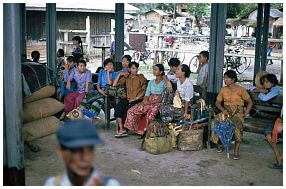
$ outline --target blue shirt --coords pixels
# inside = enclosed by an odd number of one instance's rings
[[[261,93],[258,95],[258,98],[262,101],[267,101],[279,95],[280,95],[280,90],[279,86],[274,86],[274,88],[273,86],[267,94]]]
[[[72,184],[68,177],[67,172],[64,172],[64,173],[61,177],[59,184],[59,186],[72,186]],[[109,178],[104,185],[105,186],[120,186],[120,184],[117,180],[113,178]],[[91,183],[92,178],[97,177],[95,178],[100,178],[100,172],[96,169],[94,167],[94,169],[91,176],[90,177],[87,181],[87,185],[90,181]],[[55,186],[55,179],[57,177],[50,177],[50,178],[46,180],[45,185],[46,186]]]
[[[166,87],[166,82],[167,81],[163,80],[158,84],[155,83],[155,79],[148,82],[148,84],[147,89],[145,95],[146,96],[150,96],[152,94],[162,94],[162,93]]]
[[[103,91],[104,89],[104,87],[109,84],[108,82],[107,71],[105,69],[101,69],[103,70],[100,70],[98,78],[98,83],[100,86]],[[110,74],[110,78],[112,81],[113,82],[114,82],[119,72],[111,72]]]
[[[64,77],[64,81],[68,81],[67,80],[66,70],[63,71]],[[69,70],[69,75],[74,71],[77,69],[74,67],[70,69]]]

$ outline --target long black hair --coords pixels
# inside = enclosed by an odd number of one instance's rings
[[[77,42],[81,44],[82,55],[83,53],[83,48],[82,41],[80,36],[75,36],[71,39],[77,41],[79,41]]]
[[[164,66],[161,64],[156,64],[155,66],[159,68],[159,71],[162,71],[161,77],[162,76],[166,75],[165,74],[164,70]]]
[[[81,50],[81,53],[73,53],[75,52],[72,53],[74,57],[74,62],[78,62],[79,60],[79,59],[83,58],[83,50],[82,41],[80,36],[76,36],[71,39],[74,40],[81,44],[81,48],[80,46]]]

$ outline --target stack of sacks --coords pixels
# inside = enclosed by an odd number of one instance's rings
[[[24,124],[23,127],[24,140],[29,142],[56,132],[58,128],[62,123],[59,119],[54,116],[52,116],[64,109],[64,104],[55,99],[51,98],[55,93],[55,86],[48,85],[50,86],[46,86],[35,92],[30,96],[24,99],[23,110],[23,115],[22,120]]]

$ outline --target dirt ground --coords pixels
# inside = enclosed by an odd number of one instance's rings
[[[106,144],[97,148],[95,165],[99,168],[107,175],[111,175],[117,178],[122,185],[129,186],[135,185],[138,186],[150,186],[185,185],[194,186],[192,185],[215,186],[223,185],[225,186],[232,185],[236,186],[241,185],[245,186],[249,185],[264,186],[275,185],[273,186],[283,186],[283,174],[282,170],[275,170],[268,167],[275,159],[270,148],[262,135],[245,132],[243,141],[241,147],[241,160],[227,159],[225,153],[218,154],[214,148],[197,151],[180,151],[176,149],[169,153],[158,155],[153,155],[139,149],[141,142],[136,135],[130,135],[124,138],[114,138],[115,128],[114,122],[112,122],[111,129],[105,131],[102,126],[98,126],[100,133]],[[63,170],[63,163],[57,157],[55,153],[55,147],[57,143],[56,135],[54,134],[49,136],[33,141],[41,147],[41,151],[36,153],[31,151],[25,147],[25,163],[26,185],[43,185],[48,176],[60,174]],[[282,144],[280,143],[279,148],[282,152]],[[231,155],[232,158],[233,149]]]
[[[114,121],[110,129],[106,131],[99,127],[100,133],[106,144],[97,148],[95,165],[99,168],[107,175],[111,175],[116,177],[122,185],[130,186],[134,185],[143,186],[141,185],[149,186],[154,185],[158,186],[175,185],[190,185],[217,186],[222,185],[226,186],[231,185],[244,185],[269,186],[273,185],[278,186],[283,186],[283,172],[280,170],[274,170],[269,168],[274,159],[271,149],[265,140],[263,135],[256,134],[245,132],[243,141],[241,147],[241,160],[227,159],[225,153],[218,154],[215,149],[185,152],[177,150],[164,154],[158,155],[153,155],[139,150],[141,142],[136,135],[131,135],[125,138],[114,138],[115,128]],[[43,185],[46,179],[50,176],[60,174],[63,170],[63,163],[56,157],[55,148],[57,142],[55,134],[33,141],[41,147],[41,151],[36,153],[25,147],[25,163],[26,185]],[[267,67],[267,71],[276,74],[279,80],[281,65],[279,61],[274,61],[273,65]],[[253,60],[250,68],[238,77],[246,79],[252,79],[253,75]],[[100,57],[97,61],[89,62],[88,68],[94,71],[100,64]],[[146,70],[146,76],[149,80],[152,77],[151,70]],[[282,53],[280,52],[273,52],[273,56]],[[279,147],[282,152],[282,144],[278,144]],[[190,55],[185,59],[190,58],[194,55]]]

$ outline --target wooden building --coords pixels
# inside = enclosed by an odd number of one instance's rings
[[[58,40],[63,40],[64,37],[62,33],[59,32],[59,29],[64,30],[86,30],[86,19],[88,15],[90,19],[90,35],[109,35],[111,31],[111,19],[115,19],[115,5],[110,7],[110,4],[104,3],[57,3],[57,34]],[[40,41],[46,39],[45,24],[45,13],[46,3],[26,3],[26,27],[27,25],[26,34],[27,40],[33,40]],[[125,4],[125,13],[136,13],[139,9],[129,4]],[[71,34],[69,34],[69,41],[71,38]]]

